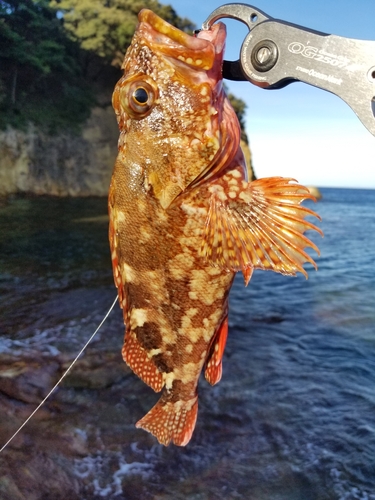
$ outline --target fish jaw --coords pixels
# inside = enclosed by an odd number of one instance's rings
[[[206,71],[212,68],[216,59],[216,47],[215,42],[220,32],[220,38],[225,37],[225,26],[221,23],[217,24],[212,32],[214,35],[207,39],[200,37],[193,37],[173,26],[148,9],[142,9],[138,16],[139,21],[141,24],[142,35],[153,52],[157,53],[161,53],[171,58],[181,62],[190,69],[193,68],[202,69]],[[122,67],[127,71],[127,64]]]
[[[184,63],[185,69],[190,72],[191,79],[191,68],[202,69],[206,72],[204,79],[209,81],[211,87],[217,93],[221,91],[222,85],[222,67],[225,48],[226,34],[226,28],[224,24],[220,22],[215,24],[208,30],[202,30],[195,36],[191,36],[169,24],[151,11],[147,9],[143,9],[139,14],[139,22],[146,23],[145,34],[152,49],[156,52],[160,52],[168,56],[173,59]],[[198,79],[203,77],[202,73],[196,73]]]

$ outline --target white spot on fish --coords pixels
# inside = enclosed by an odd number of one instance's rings
[[[195,381],[199,377],[201,369],[201,361],[197,363],[192,362],[184,364],[182,367],[176,367],[174,374],[176,379],[181,381],[185,384]]]
[[[136,278],[136,274],[135,272],[128,264],[124,263],[123,264],[123,270],[124,278],[124,282],[128,283],[135,282]]]
[[[173,371],[169,373],[163,373],[163,379],[165,383],[165,387],[167,390],[171,390],[172,389],[172,385],[175,378],[175,375]]]
[[[116,213],[117,221],[120,222],[120,223],[126,221],[124,212],[120,211],[121,210],[117,210]]]
[[[137,327],[142,327],[147,321],[147,310],[145,309],[135,309],[135,308],[131,310],[130,316],[130,320],[131,328],[133,329]]]

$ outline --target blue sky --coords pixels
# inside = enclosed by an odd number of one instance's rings
[[[296,178],[303,184],[321,186],[375,188],[375,137],[370,134],[347,105],[337,97],[329,93],[301,83],[294,83],[281,90],[269,91],[258,88],[247,82],[227,82],[229,89],[247,103],[246,127],[250,140],[255,170],[258,177],[277,175]],[[323,32],[354,38],[375,40],[375,0],[358,0],[354,3],[346,0],[319,0],[303,3],[299,0],[262,0],[251,2],[253,6],[263,11],[270,16]],[[199,27],[209,14],[219,6],[229,2],[213,0],[169,0],[180,16],[188,17]],[[224,19],[228,29],[226,59],[233,60],[237,59],[244,38],[249,30],[241,22]]]

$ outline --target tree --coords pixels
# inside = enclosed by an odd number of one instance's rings
[[[67,37],[60,21],[56,17],[55,12],[48,8],[48,2],[44,0],[0,0],[0,44],[2,48],[0,55],[0,106],[1,112],[0,125],[11,123],[18,125],[30,120],[49,128],[54,121],[56,125],[71,122],[70,114],[75,115],[75,120],[84,119],[88,113],[88,104],[94,99],[87,90],[80,67],[77,63],[77,55],[81,49],[78,44]]]
[[[64,26],[71,36],[73,40],[77,40],[86,52],[102,58],[108,63],[117,67],[121,66],[125,52],[130,43],[138,22],[137,15],[142,8],[149,8],[164,19],[180,29],[192,31],[195,27],[187,18],[180,18],[171,6],[161,4],[156,0],[51,0],[50,5],[56,10],[63,20]]]

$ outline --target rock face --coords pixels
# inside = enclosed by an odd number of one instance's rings
[[[0,132],[0,196],[15,193],[31,193],[39,195],[72,196],[105,196],[107,193],[112,170],[117,151],[118,126],[111,106],[93,108],[91,115],[80,135],[66,132],[52,136],[46,134],[30,124],[25,132],[11,128]]]
[[[322,199],[322,195],[318,187],[314,186],[308,186],[308,188],[311,194],[318,200]]]
[[[118,127],[112,107],[108,106],[93,108],[91,115],[80,135],[66,132],[52,136],[45,134],[30,123],[26,131],[22,131],[11,128],[0,132],[0,198],[15,193],[29,193],[39,195],[68,196],[106,196],[117,151]],[[245,141],[240,141],[248,164],[249,178],[253,178],[249,148]]]
[[[256,178],[254,170],[252,163],[252,159],[251,152],[248,142],[245,142],[242,138],[240,143],[245,159],[247,167],[248,177],[249,180],[255,180]]]

